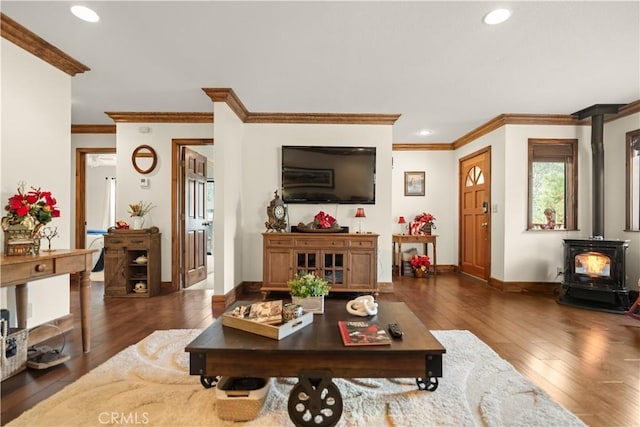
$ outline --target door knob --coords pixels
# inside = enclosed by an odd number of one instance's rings
[[[482,227],[487,227],[488,225],[488,223],[486,222],[482,223],[481,224]]]

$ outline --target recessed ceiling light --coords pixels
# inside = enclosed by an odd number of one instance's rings
[[[510,18],[511,12],[507,9],[502,8],[500,9],[496,9],[486,14],[483,20],[486,24],[490,25],[494,25],[499,24],[505,21]]]
[[[426,136],[431,134],[431,131],[427,130],[428,129],[424,129],[422,130],[421,130],[417,133],[421,136]]]
[[[91,9],[87,7],[79,5],[71,6],[71,12],[78,18],[88,22],[98,22],[100,19],[97,13]]]

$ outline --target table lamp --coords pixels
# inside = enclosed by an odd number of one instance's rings
[[[401,234],[404,234],[404,230],[406,222],[405,217],[403,216],[399,216],[398,220],[398,224],[400,224],[400,230]]]
[[[355,217],[359,219],[359,231],[358,231],[361,235],[362,231],[362,227],[361,226],[362,222],[362,218],[366,217],[365,213],[364,208],[357,208],[355,215]]]

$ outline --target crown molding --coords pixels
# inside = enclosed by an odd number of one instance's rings
[[[459,138],[453,142],[453,148],[457,149],[472,142],[477,139],[503,126],[512,124],[521,125],[582,125],[584,124],[574,118],[570,115],[551,115],[529,114],[501,114],[491,120]]]
[[[637,101],[632,102],[621,107],[618,111],[618,113],[609,117],[605,118],[605,122],[613,121],[626,116],[636,113],[640,112],[640,100],[635,100]]]
[[[81,63],[16,22],[4,14],[0,12],[0,36],[11,42],[71,76],[91,70],[90,68]]]
[[[230,88],[203,88],[203,90],[210,98],[214,102],[225,102],[240,119],[242,122],[246,122],[249,112],[232,89]]]
[[[269,123],[280,124],[284,123],[293,124],[352,124],[375,125],[393,125],[401,115],[371,114],[337,113],[249,113],[245,123]]]
[[[393,125],[401,115],[373,114],[333,113],[258,113],[248,111],[239,98],[231,88],[203,88],[203,90],[210,98],[214,102],[225,102],[243,123],[300,124],[346,124]]]
[[[116,125],[111,125],[89,124],[76,124],[78,125],[71,124],[71,134],[116,134]]]
[[[162,112],[105,112],[115,123],[213,123],[214,119],[213,113],[193,112],[180,113]]]
[[[392,151],[444,151],[453,150],[454,148],[452,143],[394,143],[392,146]]]

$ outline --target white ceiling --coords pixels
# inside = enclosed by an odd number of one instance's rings
[[[117,1],[82,1],[102,17],[96,25],[77,20],[68,10],[76,2],[60,1],[1,1],[2,12],[91,69],[72,78],[72,124],[113,124],[104,111],[211,112],[213,103],[201,88],[232,87],[250,112],[359,113],[402,114],[393,129],[393,142],[451,142],[502,113],[570,114],[597,103],[627,103],[640,99],[640,1],[579,1],[528,2],[516,1],[321,2]],[[507,6],[513,17],[501,26],[483,25],[482,16],[495,6]],[[432,130],[430,136],[418,136],[420,129]]]

